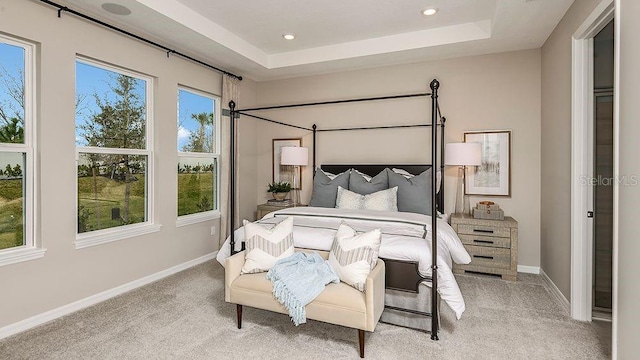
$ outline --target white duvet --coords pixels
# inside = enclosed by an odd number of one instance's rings
[[[357,231],[367,231],[378,228],[382,230],[382,240],[379,257],[383,258],[418,262],[418,268],[421,275],[431,276],[431,216],[412,213],[363,210],[349,210],[329,208],[305,207],[283,209],[269,214],[257,222],[264,224],[274,224],[289,216],[294,217],[294,243],[296,247],[329,251],[333,242],[335,233],[342,220]],[[447,222],[437,219],[438,238],[438,291],[442,298],[455,313],[457,318],[460,318],[465,309],[465,303],[452,271],[452,262],[459,264],[469,264],[471,259],[457,235]],[[217,260],[224,265],[224,261],[230,254],[229,238],[228,237],[217,255]],[[235,230],[235,247],[239,252],[244,236],[243,227]],[[430,287],[431,282],[424,282]]]

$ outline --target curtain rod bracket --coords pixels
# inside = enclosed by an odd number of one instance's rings
[[[69,10],[68,7],[62,7],[60,8],[59,8],[57,12],[58,16],[58,18],[61,18],[61,15],[63,11],[67,11]]]

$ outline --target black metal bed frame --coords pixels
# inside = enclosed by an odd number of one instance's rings
[[[230,115],[230,196],[229,222],[231,255],[236,254],[235,247],[234,229],[235,217],[235,196],[236,192],[235,185],[235,143],[236,119],[241,115],[289,127],[311,131],[313,135],[313,167],[316,168],[316,137],[318,132],[408,128],[427,127],[432,128],[431,135],[432,146],[431,159],[431,165],[435,167],[438,163],[438,134],[436,130],[437,125],[441,127],[440,160],[441,175],[444,170],[444,132],[446,119],[441,116],[438,101],[438,92],[440,84],[437,79],[433,79],[430,83],[431,92],[378,97],[360,98],[317,102],[260,107],[243,109],[237,109],[234,101],[229,101]],[[315,123],[311,128],[289,124],[248,113],[250,111],[268,110],[359,102],[420,97],[426,97],[431,96],[431,122],[426,124],[343,128],[318,129]],[[438,340],[438,316],[437,285],[438,281],[437,272],[437,209],[444,210],[443,204],[444,200],[444,181],[442,181],[439,193],[436,188],[437,180],[437,171],[432,171],[432,199],[438,199],[432,202],[431,206],[432,214],[431,232],[432,250],[432,274],[431,278],[432,284],[431,289],[432,293],[431,308],[431,340]],[[244,241],[241,247],[244,251]]]

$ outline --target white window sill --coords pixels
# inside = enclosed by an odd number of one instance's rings
[[[37,259],[43,257],[47,249],[37,248],[29,248],[21,247],[14,249],[8,249],[0,251],[0,266],[3,266],[26,261]]]
[[[161,224],[146,223],[144,224],[137,224],[122,226],[115,228],[100,230],[95,231],[83,234],[76,235],[75,248],[80,249],[117,241],[129,238],[140,236],[151,233],[157,232],[161,229]]]
[[[189,215],[179,216],[176,222],[176,227],[180,227],[195,224],[213,220],[218,219],[222,216],[218,210],[214,211],[211,211]]]

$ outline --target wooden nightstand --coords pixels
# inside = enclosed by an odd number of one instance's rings
[[[294,204],[282,206],[276,205],[270,205],[266,203],[265,204],[261,204],[257,206],[257,219],[260,219],[267,214],[272,212],[275,211],[287,208],[294,207]],[[299,204],[296,206],[305,206],[307,205],[303,205]]]
[[[501,275],[501,279],[515,281],[517,276],[518,222],[511,217],[505,216],[504,220],[495,220],[475,219],[470,215],[452,214],[450,218],[451,225],[458,235],[472,259],[470,264],[466,265],[454,264],[453,270],[455,274],[462,274],[470,272]]]

